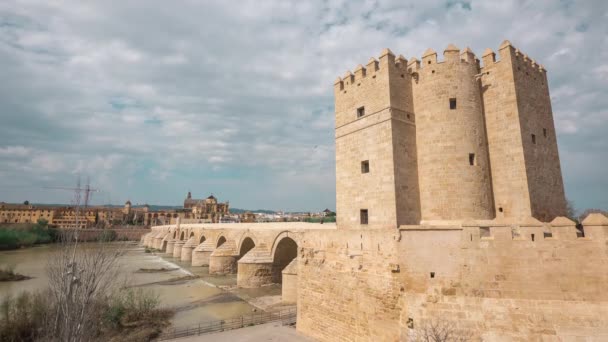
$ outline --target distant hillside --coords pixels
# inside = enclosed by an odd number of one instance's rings
[[[262,209],[252,210],[243,209],[235,208],[230,208],[230,212],[233,213],[237,214],[241,214],[246,212],[249,211],[253,213],[276,214],[276,211]]]
[[[240,214],[244,213],[248,211],[255,213],[276,214],[276,211],[263,209],[258,209],[254,210],[235,208],[230,208],[230,212],[236,214]],[[184,207],[182,206],[158,205],[149,205],[149,209],[152,211],[169,210],[181,209]],[[70,204],[37,204],[35,203],[31,205],[38,206],[56,206],[60,207],[65,206],[70,206]],[[96,204],[92,206],[103,206],[107,207],[120,208],[124,207],[124,205],[101,204]],[[132,208],[140,208],[144,207],[144,205],[133,205]]]

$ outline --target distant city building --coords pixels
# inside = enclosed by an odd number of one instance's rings
[[[229,202],[221,203],[212,194],[205,199],[193,199],[190,191],[188,192],[187,197],[184,201],[184,210],[190,211],[192,219],[201,220],[207,220],[212,223],[219,223],[222,217],[229,214]]]
[[[249,211],[248,211],[240,215],[240,222],[245,223],[250,223],[257,222],[257,218],[255,214]]]
[[[110,226],[125,225],[135,225],[146,226],[172,224],[179,218],[183,220],[195,220],[200,223],[216,223],[221,222],[222,218],[229,214],[229,202],[219,203],[213,194],[205,199],[192,199],[190,191],[184,203],[184,208],[163,210],[150,210],[150,206],[146,204],[142,206],[133,206],[130,200],[126,201],[124,207],[108,206],[92,206],[80,209],[78,216],[75,206],[34,205],[26,201],[22,204],[15,204],[0,202],[0,223],[8,224],[35,223],[40,219],[46,220],[51,226],[63,229],[105,228]],[[225,221],[238,222],[238,216],[231,221],[229,217]]]

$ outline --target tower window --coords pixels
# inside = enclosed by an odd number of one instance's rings
[[[535,134],[531,134],[532,143],[535,144],[536,144],[536,138]]]
[[[361,209],[360,212],[360,224],[365,225],[369,224],[368,223],[368,210],[366,209]]]
[[[359,118],[365,115],[365,108],[362,106],[357,109],[357,118]]]
[[[469,164],[472,166],[476,165],[476,161],[475,154],[473,153],[469,153]]]
[[[543,128],[543,134],[546,139],[547,136],[547,129],[545,128]]]
[[[369,173],[369,161],[367,160],[361,162],[361,173]]]
[[[480,237],[483,238],[487,238],[491,237],[491,232],[489,227],[480,227]]]
[[[449,101],[450,109],[452,110],[456,109],[457,105],[456,98],[450,98]]]

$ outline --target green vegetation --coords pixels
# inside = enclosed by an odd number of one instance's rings
[[[322,217],[316,217],[306,218],[305,217],[304,222],[313,223],[322,223],[320,222],[327,223],[331,223],[336,222],[336,217],[334,216],[328,216],[330,217],[326,217],[320,218]]]
[[[23,280],[30,279],[30,277],[17,273],[14,272],[14,268],[10,266],[6,267],[4,267],[0,268],[0,282],[9,281],[18,281]]]
[[[117,240],[118,234],[113,230],[106,230],[102,232],[99,238],[100,241],[103,242],[109,242]]]
[[[94,320],[95,324],[91,324],[87,333],[88,340],[111,341],[148,341],[157,336],[169,323],[169,318],[173,315],[172,311],[158,308],[159,304],[158,297],[147,291],[140,289],[127,289],[105,297],[95,298],[91,306],[95,308],[94,313]],[[50,292],[40,292],[34,293],[24,292],[17,297],[5,297],[0,303],[0,341],[22,341],[55,340],[52,335],[54,319],[54,314],[58,311],[54,306]]]
[[[154,248],[149,247],[145,247],[145,248],[144,252],[147,253],[153,253],[162,252],[162,250]]]
[[[52,242],[57,240],[59,234],[57,230],[48,227],[48,222],[41,218],[36,224],[20,224],[0,225],[0,250],[13,249],[32,246],[32,245]]]

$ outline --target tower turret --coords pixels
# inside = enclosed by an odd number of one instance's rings
[[[339,227],[395,228],[401,224],[413,224],[419,222],[419,214],[414,119],[411,90],[411,77],[407,70],[407,60],[402,57],[396,58],[390,49],[384,49],[378,59],[370,58],[365,68],[359,64],[352,74],[350,71],[335,81],[336,141],[336,183],[338,222]]]
[[[419,81],[413,85],[414,101],[414,110],[416,114],[416,134],[421,210],[422,221],[477,219],[490,219],[494,217],[491,188],[490,170],[479,83],[475,76],[480,72],[471,52],[465,50],[464,54],[470,54],[467,59],[461,60],[459,49],[451,44],[445,49],[443,62],[437,62],[436,53],[431,49],[427,50],[423,56],[423,62],[419,71]]]
[[[566,205],[554,124],[546,73],[537,63],[515,48],[509,41],[505,40],[498,49],[500,60],[496,61],[495,56],[489,49],[484,53],[481,79],[491,165],[494,199],[497,216],[509,219],[517,219],[532,216],[547,223],[557,216],[565,215]]]

